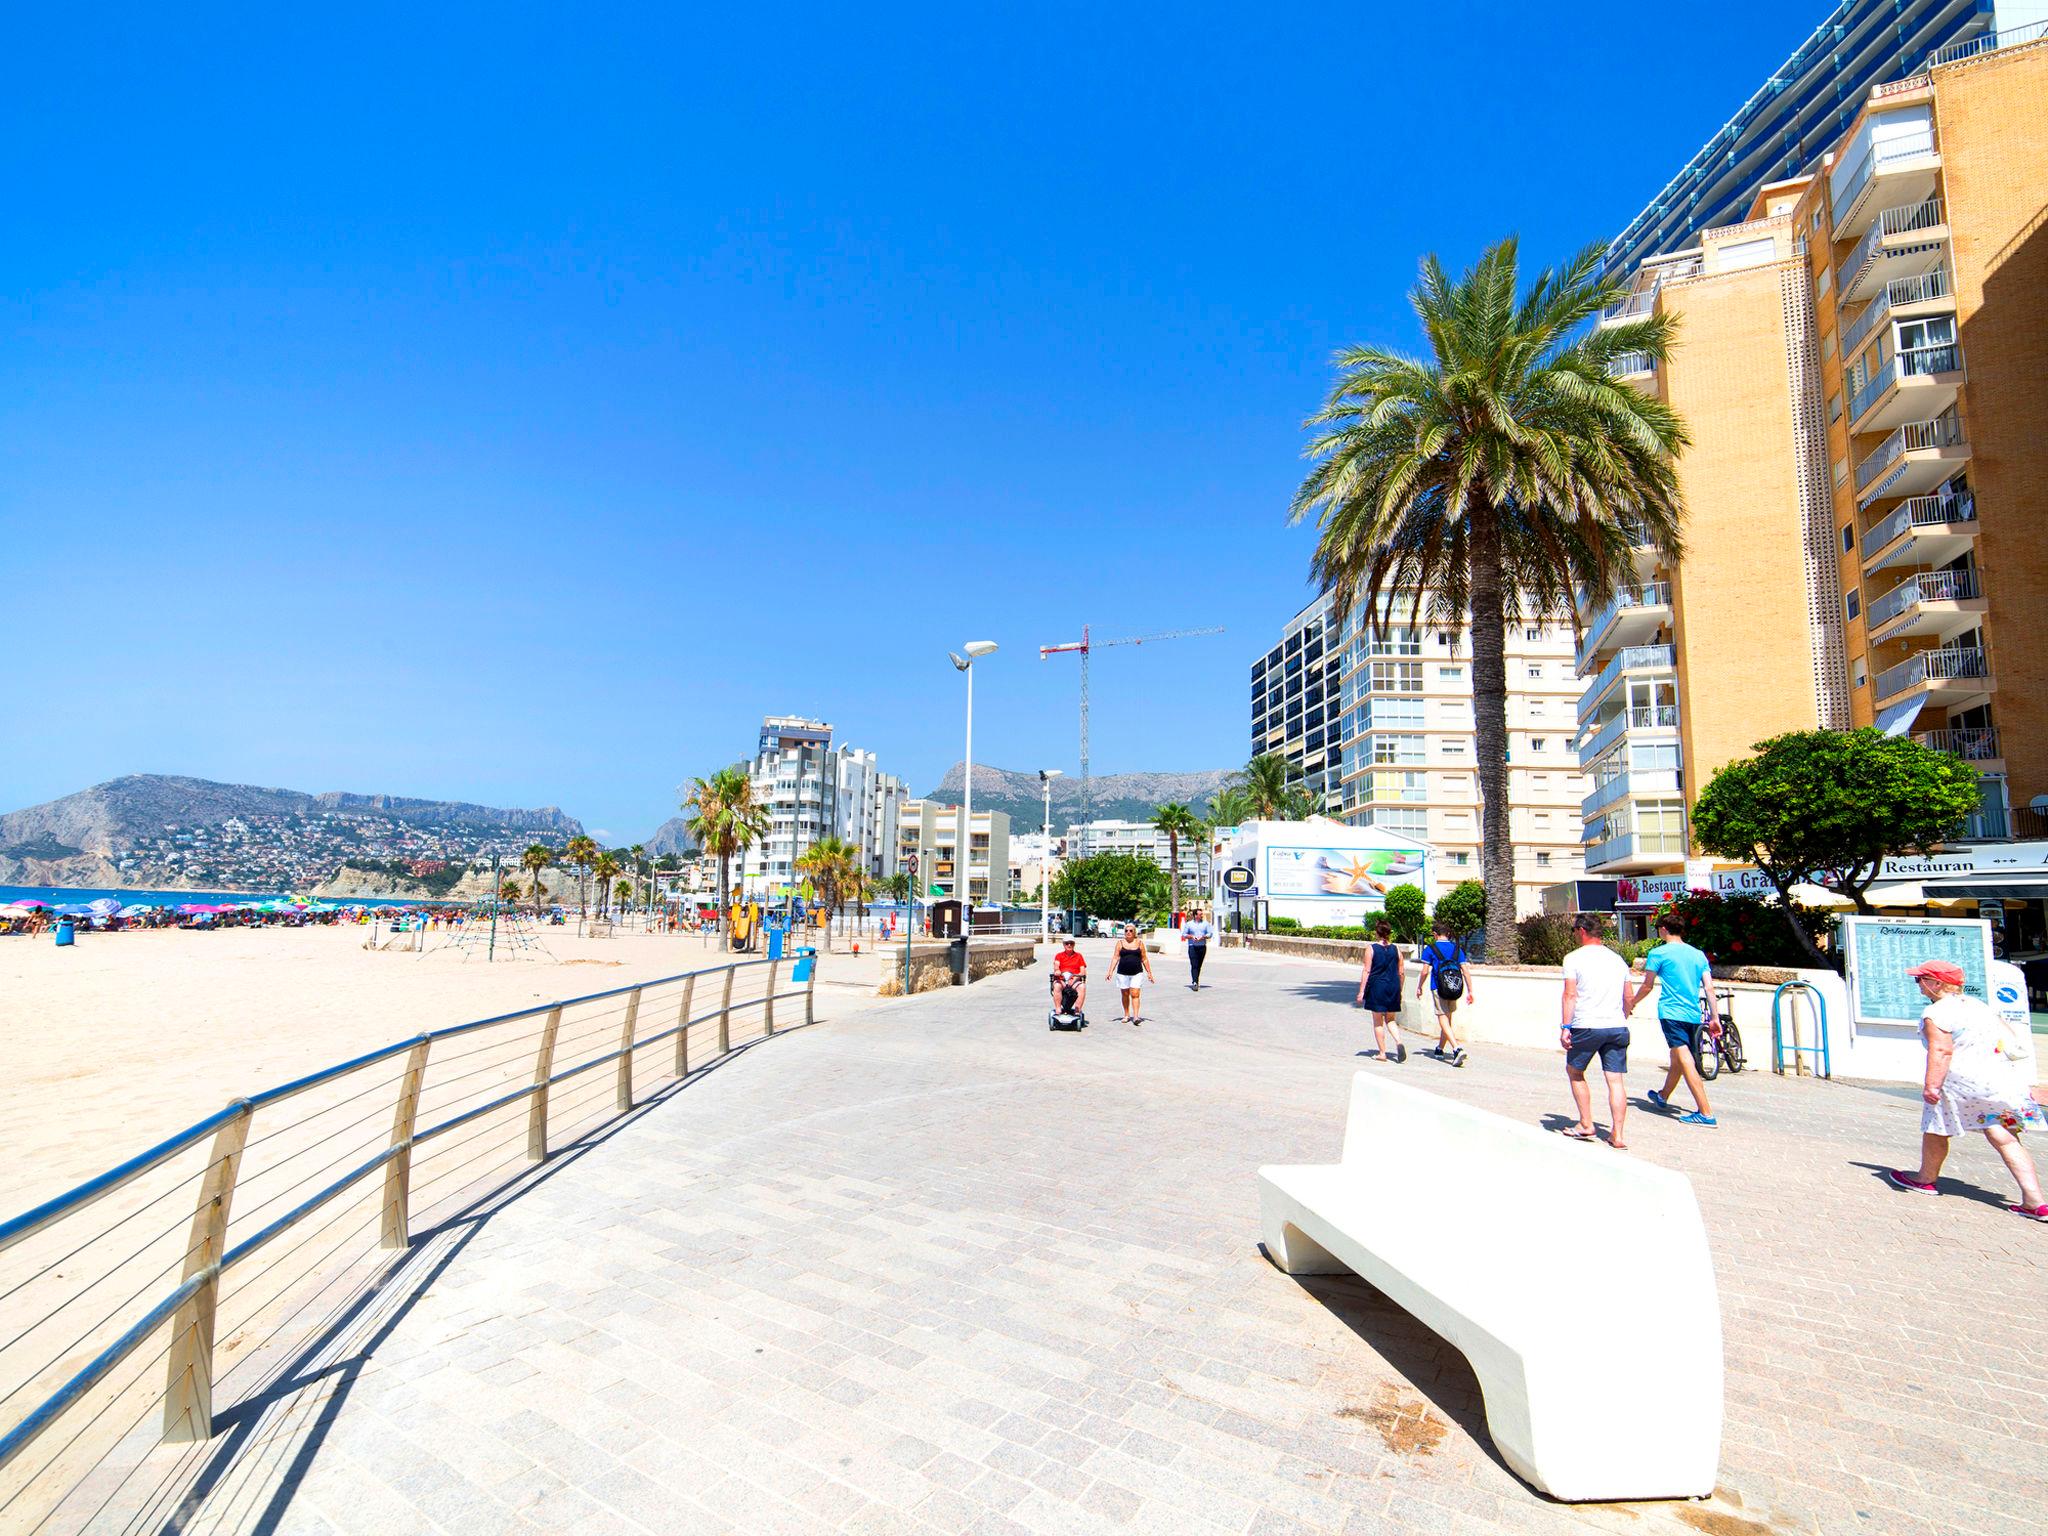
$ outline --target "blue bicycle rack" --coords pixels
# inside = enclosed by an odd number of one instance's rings
[[[1816,1013],[1819,1024],[1819,1039],[1816,1045],[1793,1044],[1790,1048],[1796,1073],[1802,1055],[1813,1054],[1818,1058],[1817,1075],[1831,1079],[1831,1061],[1825,1000],[1821,993],[1807,981],[1795,979],[1781,984],[1774,993],[1772,1003],[1773,1071],[1782,1076],[1785,1070],[1785,1053],[1781,1025],[1781,1001],[1788,990],[1798,989],[1806,993]]]

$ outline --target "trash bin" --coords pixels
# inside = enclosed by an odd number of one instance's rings
[[[801,946],[792,951],[797,960],[791,974],[792,983],[809,982],[816,963],[817,948],[810,946]]]
[[[54,943],[60,947],[75,945],[75,922],[69,918],[60,918],[55,926],[54,933]]]
[[[771,960],[779,960],[783,958],[786,935],[786,929],[780,925],[771,925],[767,931],[768,948],[766,957]]]
[[[967,985],[969,980],[968,967],[968,938],[963,935],[950,940],[948,945],[950,966],[954,985],[961,986]]]

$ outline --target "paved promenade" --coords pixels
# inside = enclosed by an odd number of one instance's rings
[[[408,1532],[1088,1533],[1695,1532],[2048,1532],[2048,1230],[2005,1214],[2006,1182],[1981,1140],[1956,1150],[1942,1201],[1890,1193],[1876,1177],[1917,1145],[1916,1104],[1896,1094],[1749,1074],[1717,1084],[1721,1129],[1695,1131],[1645,1113],[1631,1122],[1632,1153],[1690,1174],[1704,1209],[1718,1269],[1729,1372],[1722,1491],[1712,1503],[1561,1507],[1534,1495],[1493,1457],[1463,1360],[1355,1279],[1290,1279],[1260,1255],[1255,1167],[1337,1157],[1350,1072],[1364,1066],[1534,1122],[1567,1108],[1562,1069],[1549,1053],[1479,1050],[1463,1072],[1414,1054],[1402,1069],[1356,1059],[1369,1034],[1336,966],[1223,954],[1197,997],[1168,957],[1144,1027],[1124,1027],[1101,989],[1083,1036],[1045,1030],[1042,969],[830,1020],[763,1043],[676,1088],[592,1145],[560,1156],[516,1192],[434,1235],[209,1449],[184,1528],[403,1536]],[[1624,1395],[1657,1360],[1658,1340],[1603,1332],[1599,1273],[1585,1274],[1583,1316],[1562,1319]],[[1441,1197],[1485,1221],[1489,1190],[1446,1186]],[[1574,1266],[1570,1227],[1528,1265]],[[1387,1177],[1429,1181],[1426,1150]]]

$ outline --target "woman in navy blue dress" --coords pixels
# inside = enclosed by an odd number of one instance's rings
[[[1400,1011],[1403,962],[1399,948],[1392,942],[1393,932],[1389,922],[1382,918],[1374,927],[1375,938],[1362,971],[1357,996],[1357,1003],[1372,1012],[1375,1043],[1380,1059],[1405,1063],[1406,1052],[1400,1038],[1397,1020]]]

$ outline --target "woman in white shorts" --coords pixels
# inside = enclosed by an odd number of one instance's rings
[[[1916,1174],[1894,1168],[1885,1175],[1898,1188],[1919,1194],[1938,1195],[1936,1181],[1953,1137],[1981,1130],[2019,1185],[2021,1202],[2007,1209],[2033,1220],[2048,1221],[2048,1208],[2030,1155],[2018,1138],[2023,1129],[2048,1130],[2048,1117],[2032,1097],[2031,1084],[2008,1050],[2004,1021],[1986,1002],[1964,995],[1962,969],[1950,961],[1926,960],[1908,970],[1928,1002],[1921,1022],[1928,1057],[1923,1084],[1922,1158]]]
[[[1156,979],[1153,975],[1148,953],[1135,925],[1127,923],[1112,948],[1111,957],[1112,968],[1107,979],[1113,978],[1120,990],[1125,1020],[1135,1026],[1141,1022],[1138,1010],[1143,982]]]

